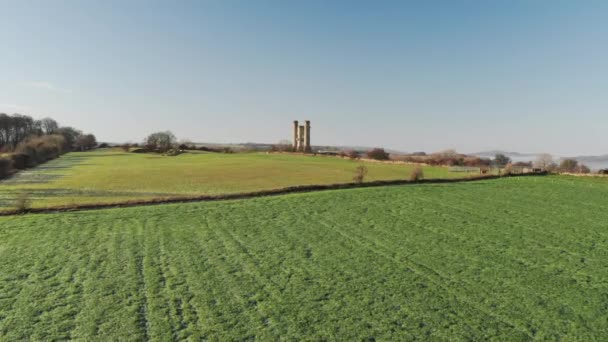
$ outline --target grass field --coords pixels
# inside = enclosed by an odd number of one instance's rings
[[[331,191],[235,201],[157,206],[70,213],[0,217],[0,340],[150,340],[163,341],[180,338],[219,340],[320,340],[503,339],[600,340],[608,336],[608,180],[552,176],[513,178],[454,184],[435,184]]]
[[[331,157],[319,157],[255,153],[229,154],[203,153],[188,153],[173,157],[150,154],[140,154],[102,150],[94,152],[70,153],[34,169],[23,171],[11,178],[0,182],[0,208],[12,208],[15,197],[24,192],[32,201],[33,207],[41,207],[78,204],[118,202],[128,200],[192,195],[236,193],[270,189],[299,185],[341,183],[351,182],[357,162]],[[365,163],[369,170],[367,180],[408,179],[412,166]],[[462,173],[451,173],[444,167],[425,167],[424,171],[427,178],[461,177],[467,175]]]

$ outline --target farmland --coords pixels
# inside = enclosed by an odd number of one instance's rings
[[[500,339],[519,340],[542,339],[597,340],[608,334],[608,184],[607,180],[550,176],[497,179],[466,183],[417,185],[332,191],[223,202],[181,204],[0,218],[0,340],[168,340],[182,338],[218,340],[309,340]]]
[[[320,157],[255,153],[224,154],[191,152],[174,157],[163,156],[158,154],[140,154],[106,150],[92,152],[73,152],[33,169],[20,172],[11,178],[0,182],[0,208],[10,208],[18,195],[25,194],[30,199],[33,207],[42,207],[79,204],[119,202],[129,200],[142,200],[192,195],[214,195],[265,190],[297,185],[341,183],[351,182],[357,162],[331,157]],[[398,165],[366,163],[369,171],[366,181],[379,180],[408,179],[412,165]],[[424,167],[426,178],[464,177],[467,173],[451,173],[445,167]]]

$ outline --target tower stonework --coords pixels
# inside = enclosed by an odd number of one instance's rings
[[[299,126],[298,147],[298,151],[300,152],[304,152],[305,148],[304,142],[305,128],[304,126]]]
[[[304,152],[311,152],[310,139],[310,122],[311,121],[307,120],[305,121],[305,125],[304,148]]]
[[[296,152],[304,152],[308,153],[312,151],[310,141],[310,121],[308,120],[305,121],[305,125],[300,126],[298,121],[294,119],[293,124],[293,150]]]
[[[294,151],[298,151],[299,149],[299,143],[298,145],[299,138],[298,140],[299,132],[299,125],[297,120],[296,119],[293,123],[293,149]]]

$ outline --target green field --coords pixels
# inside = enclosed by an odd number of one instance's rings
[[[33,207],[42,207],[79,204],[116,202],[193,195],[210,195],[265,190],[297,185],[341,183],[351,182],[358,162],[331,157],[321,157],[256,153],[225,154],[192,152],[173,157],[151,154],[140,154],[106,150],[99,150],[94,152],[70,153],[33,169],[20,172],[12,178],[0,182],[0,208],[10,208],[19,194],[24,193],[31,199]],[[399,165],[364,163],[369,169],[367,180],[381,180],[408,179],[412,165]],[[445,167],[424,167],[425,177],[430,178],[463,177],[465,173],[451,173]]]
[[[601,340],[608,336],[608,181],[552,176],[511,178],[466,183],[417,185],[332,191],[235,201],[165,205],[68,213],[0,217],[0,340],[150,340],[163,341],[181,338],[219,340],[361,340],[533,340]]]

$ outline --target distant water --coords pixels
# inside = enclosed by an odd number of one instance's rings
[[[587,165],[591,170],[608,169],[608,160],[606,161],[596,161],[598,162],[590,161],[586,161],[588,162],[583,161],[583,164]]]
[[[603,160],[592,161],[584,160],[579,160],[579,162],[589,167],[592,171],[596,171],[600,169],[608,169],[608,158]],[[523,162],[534,161],[537,159],[537,155],[527,155],[525,156],[509,156],[513,162]],[[561,157],[555,157],[555,162],[559,164]]]

